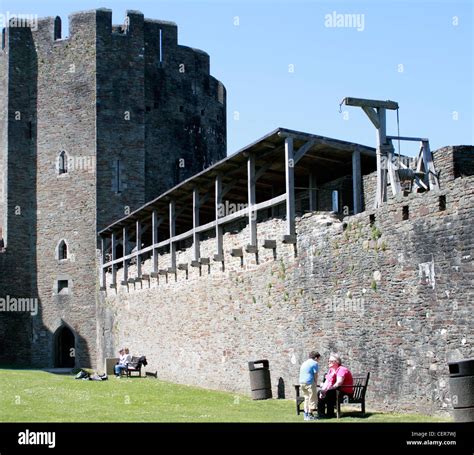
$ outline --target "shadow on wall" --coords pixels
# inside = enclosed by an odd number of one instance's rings
[[[0,365],[48,367],[57,366],[90,366],[90,360],[86,341],[62,320],[59,327],[54,334],[43,325],[42,302],[38,297],[37,258],[37,138],[38,60],[31,29],[27,27],[10,27],[4,31],[6,43],[5,51],[0,56],[0,88],[9,94],[1,99],[1,109],[10,113],[8,119],[0,124],[0,136],[8,139],[7,145],[3,144],[2,151],[5,155],[0,160],[0,171],[6,171],[7,181],[3,183],[9,195],[3,194],[3,200],[9,203],[3,207],[5,212],[0,220],[5,247],[0,254]],[[2,169],[4,164],[8,169]]]
[[[53,357],[52,362],[55,368],[91,367],[91,361],[86,340],[72,329],[64,320],[61,320],[61,324],[52,336],[52,347],[50,351]]]
[[[37,114],[36,110],[37,90],[37,59],[31,29],[27,27],[8,27],[4,32],[7,47],[2,52],[0,59],[0,73],[2,90],[9,95],[2,98],[2,110],[9,113],[8,117],[0,126],[0,135],[8,140],[2,146],[3,155],[0,162],[7,169],[1,169],[7,179],[3,184],[8,194],[3,194],[4,207],[2,232],[5,245],[0,263],[0,363],[22,366],[31,365],[32,332],[33,318],[30,311],[21,311],[22,306],[36,304],[35,318],[40,318],[39,303],[35,298],[38,294],[36,272],[36,215],[37,211],[36,182],[37,157],[36,142]]]

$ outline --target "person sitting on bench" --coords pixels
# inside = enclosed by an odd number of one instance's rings
[[[322,384],[318,402],[318,418],[335,418],[336,390],[339,386],[342,393],[352,396],[353,392],[353,379],[352,374],[349,369],[343,366],[340,356],[334,353],[331,353],[328,360],[329,366],[329,370],[326,376],[324,383]]]
[[[119,362],[115,365],[114,369],[116,377],[120,378],[122,371],[127,369],[127,364],[131,362],[132,357],[129,352],[129,348],[123,348],[119,350],[120,357],[119,358]]]

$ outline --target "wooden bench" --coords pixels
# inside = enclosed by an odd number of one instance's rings
[[[352,396],[343,393],[338,389],[336,389],[336,414],[337,418],[340,418],[341,412],[341,404],[361,404],[361,410],[363,417],[365,414],[365,397],[370,376],[370,372],[365,376],[359,375],[353,376],[353,388],[354,392]],[[305,410],[300,406],[304,404],[304,397],[300,396],[300,384],[294,385],[296,394],[296,409],[297,415],[298,415]]]
[[[299,385],[294,385],[296,394],[296,411],[298,416],[302,411],[303,413],[303,409],[301,409],[301,404],[305,403],[304,402],[304,397],[300,396],[300,385],[298,384]]]
[[[365,397],[370,376],[370,372],[368,372],[366,376],[358,375],[353,377],[353,396],[345,394],[338,389],[336,389],[336,414],[337,418],[340,418],[341,412],[341,404],[361,404],[361,410],[363,417],[365,414]]]
[[[301,412],[304,412],[304,409],[302,409],[301,405],[304,404],[304,397],[300,396],[300,386],[299,384],[295,384],[294,387],[295,387],[296,397],[296,411],[298,416]],[[318,384],[317,386],[318,390],[320,387]]]
[[[133,372],[134,373],[138,373],[138,376],[141,377],[141,369],[142,365],[139,361],[140,357],[132,357],[132,358],[131,362],[127,364],[127,368],[123,371],[126,373],[127,377],[131,377]]]

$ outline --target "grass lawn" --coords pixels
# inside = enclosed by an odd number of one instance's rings
[[[75,380],[73,375],[59,375],[36,370],[0,369],[0,422],[299,422],[303,422],[302,415],[296,416],[294,400],[272,400],[254,401],[246,396],[179,385],[148,378],[123,378],[118,380],[113,377],[106,381]],[[367,417],[363,418],[349,412],[337,422],[440,422],[449,420],[414,414],[401,414],[374,412],[369,409]],[[318,425],[337,420],[332,420],[304,423],[310,425]]]

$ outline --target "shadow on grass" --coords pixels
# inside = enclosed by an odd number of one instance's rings
[[[62,375],[68,375],[77,374],[80,370],[80,368],[43,368],[23,366],[9,365],[0,365],[0,374],[4,370],[23,371],[46,372],[46,373]]]
[[[382,415],[382,413],[378,412],[365,412],[365,414],[362,414],[361,411],[351,411],[347,410],[349,411],[341,411],[341,417],[339,418],[346,418],[346,417],[350,418],[367,419],[374,416],[378,415]]]

